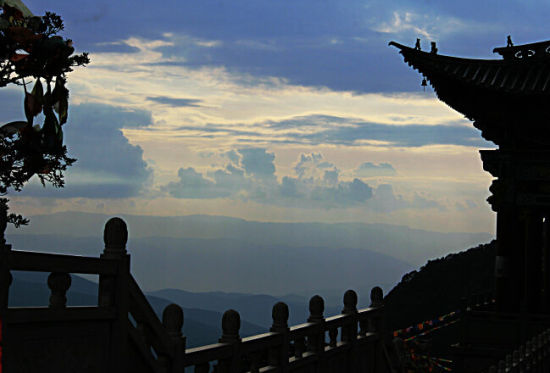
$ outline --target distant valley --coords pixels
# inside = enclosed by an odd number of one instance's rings
[[[402,275],[430,259],[491,240],[491,235],[484,233],[442,233],[410,229],[406,227],[379,224],[343,223],[332,224],[316,223],[264,223],[217,216],[150,217],[150,216],[123,216],[129,227],[128,250],[132,258],[132,273],[144,290],[151,291],[162,289],[176,289],[194,292],[210,292],[217,291],[253,294],[267,294],[280,297],[289,294],[296,294],[306,299],[315,294],[321,294],[327,301],[327,305],[339,306],[345,289],[352,288],[359,292],[360,303],[367,304],[370,289],[378,284],[388,291],[400,280]],[[7,239],[15,249],[49,252],[57,252],[91,256],[98,256],[103,249],[102,234],[103,226],[109,215],[65,212],[42,216],[33,216],[29,226],[18,229],[9,228]]]

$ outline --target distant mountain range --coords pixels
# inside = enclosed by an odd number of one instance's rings
[[[211,216],[156,217],[124,215],[129,228],[128,250],[132,257],[132,272],[143,288],[150,291],[160,289],[183,289],[194,292],[222,291],[279,296],[287,294],[296,294],[307,299],[317,293],[326,299],[328,305],[340,307],[342,294],[350,287],[360,294],[360,303],[367,304],[370,288],[379,285],[387,292],[409,271],[426,260],[490,240],[490,235],[485,233],[444,233],[416,230],[405,227],[379,224],[341,223],[334,224],[314,223],[272,223],[252,222],[234,218]],[[48,215],[32,216],[30,225],[19,229],[8,228],[7,239],[14,249],[98,256],[103,248],[102,232],[104,224],[110,217],[106,215],[75,212],[65,212]]]
[[[366,249],[404,261],[415,267],[423,264],[426,260],[492,240],[492,235],[488,233],[445,233],[414,229],[403,226],[384,224],[344,223],[280,223],[247,221],[242,219],[220,216],[195,215],[166,217],[131,215],[122,215],[129,227],[130,243],[135,239],[150,237],[198,239],[203,240],[226,240],[261,247],[304,247],[338,249],[347,248]],[[98,244],[101,244],[104,223],[112,216],[78,212],[61,212],[54,214],[31,216],[31,225],[18,229],[8,228],[8,234],[29,234],[58,235],[78,237],[96,237]]]

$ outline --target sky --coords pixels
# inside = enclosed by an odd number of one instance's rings
[[[431,88],[421,89],[421,76],[405,64],[395,48],[387,46],[393,40],[412,46],[419,37],[425,50],[436,40],[440,54],[480,58],[498,58],[490,52],[494,47],[504,46],[509,33],[516,44],[545,40],[548,36],[546,17],[550,4],[540,1],[421,1],[235,0],[230,2],[221,0],[143,1],[28,0],[24,2],[35,15],[52,10],[65,19],[65,36],[72,39],[78,51],[90,52],[91,64],[69,74],[70,104],[69,120],[63,129],[69,153],[79,161],[67,171],[65,189],[44,188],[34,180],[20,194],[10,193],[12,210],[28,215],[67,211],[85,211],[111,214],[172,215],[207,214],[237,217],[249,220],[287,222],[345,222],[388,223],[444,232],[494,232],[495,216],[486,201],[491,176],[482,170],[478,150],[496,147],[483,139],[469,121],[439,101]],[[17,86],[0,90],[0,121],[21,120],[23,92]]]

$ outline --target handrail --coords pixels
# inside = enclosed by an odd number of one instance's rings
[[[11,307],[6,310],[5,316],[5,321],[11,324],[41,322],[68,321],[104,320],[113,320],[116,316],[114,308],[87,306],[77,306],[75,307],[69,307],[59,310],[53,310],[48,307]]]
[[[131,274],[128,279],[128,290],[130,297],[129,308],[129,312],[138,324],[138,328],[141,325],[148,328],[147,338],[158,355],[166,355],[173,359],[174,353],[170,338],[162,324],[135,280]]]
[[[241,339],[238,334],[240,319],[236,311],[230,310],[224,314],[222,323],[223,335],[219,343],[185,350],[184,367],[195,367],[197,372],[207,371],[206,367],[217,361],[222,371],[236,362],[241,365],[245,360],[250,365],[247,369],[251,372],[279,371],[286,372],[304,364],[318,362],[337,353],[353,353],[354,345],[368,347],[370,342],[383,342],[385,332],[378,328],[382,325],[374,319],[383,317],[381,312],[383,308],[377,298],[380,288],[374,288],[373,306],[359,310],[355,309],[357,297],[354,291],[346,292],[345,314],[323,318],[324,301],[318,296],[313,297],[310,303],[310,315],[308,322],[288,327],[288,307],[281,301],[273,307],[274,324],[270,332]],[[282,349],[288,351],[282,355],[272,353]],[[325,340],[328,332],[329,340]],[[336,340],[339,333],[340,341]],[[362,321],[362,327],[358,330]]]
[[[111,259],[58,254],[31,252],[26,251],[10,250],[8,253],[8,265],[11,270],[50,272],[62,272],[88,274],[96,274],[115,275],[117,270],[117,262]]]

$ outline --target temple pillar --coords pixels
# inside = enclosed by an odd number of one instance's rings
[[[523,304],[523,309],[530,313],[536,313],[540,312],[542,301],[541,297],[542,293],[542,288],[541,284],[542,278],[542,259],[543,223],[542,217],[537,212],[526,214],[524,221],[524,241],[523,254],[524,258],[523,263]]]
[[[541,267],[542,272],[541,277],[542,288],[541,291],[541,311],[544,313],[549,313],[550,309],[550,214],[546,213],[543,219],[542,228]]]
[[[520,277],[522,270],[518,263],[522,261],[521,248],[523,247],[521,239],[523,235],[519,234],[517,227],[519,222],[517,210],[514,206],[506,206],[501,208],[497,215],[497,255],[495,259],[495,295],[497,310],[504,312],[510,312],[519,311],[520,305],[519,301],[521,292]]]

